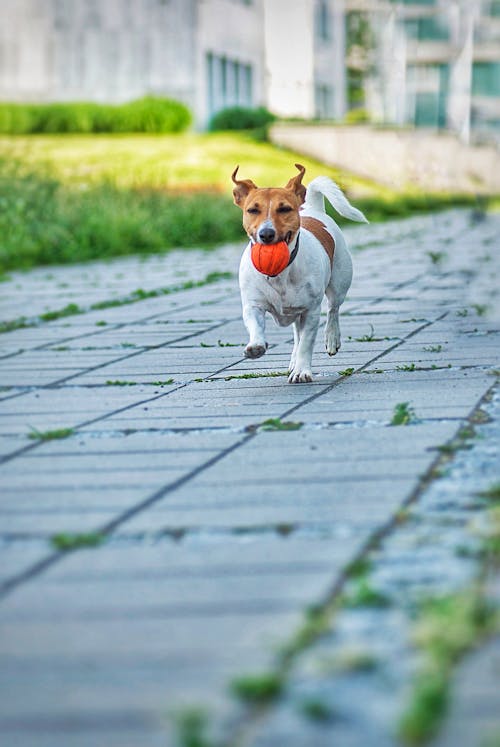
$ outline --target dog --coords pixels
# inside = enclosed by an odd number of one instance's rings
[[[338,314],[352,281],[352,260],[340,228],[325,212],[324,197],[343,216],[358,222],[368,222],[362,212],[351,205],[337,184],[327,177],[321,176],[311,181],[307,188],[301,183],[306,169],[299,164],[294,164],[300,173],[289,180],[284,188],[259,188],[249,179],[237,180],[238,165],[232,174],[234,203],[243,210],[243,226],[250,240],[242,256],[239,271],[239,279],[244,323],[250,338],[245,350],[245,356],[253,360],[264,355],[268,347],[265,337],[265,318],[267,311],[281,327],[293,324],[294,343],[289,366],[289,383],[312,382],[312,353],[319,325],[322,300],[325,294],[328,302],[328,312],[325,330],[325,343],[327,352],[331,357],[340,350],[341,340]],[[267,276],[258,271],[252,262],[252,248],[253,244],[270,245],[285,241],[290,256],[287,267],[275,276]]]

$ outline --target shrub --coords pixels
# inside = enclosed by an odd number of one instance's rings
[[[209,129],[213,131],[220,130],[259,130],[264,128],[277,118],[264,107],[251,108],[235,106],[224,109],[214,115],[210,123]]]
[[[353,108],[346,113],[343,121],[347,124],[361,124],[370,122],[370,115],[368,111],[364,108]]]
[[[191,123],[191,115],[189,110],[184,104],[170,99],[147,96],[137,100],[121,104],[102,104],[95,102],[64,102],[37,104],[0,103],[0,133],[7,134],[116,132],[121,133],[139,132],[160,133],[172,133],[184,131]]]

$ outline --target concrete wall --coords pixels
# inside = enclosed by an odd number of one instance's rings
[[[367,126],[343,127],[276,124],[271,131],[271,140],[277,144],[319,159],[327,164],[343,168],[361,176],[376,180],[398,190],[414,185],[428,190],[465,191],[476,193],[500,193],[500,152],[492,146],[466,146],[451,134],[434,134],[421,130],[404,131],[379,129]]]
[[[2,0],[0,32],[0,98],[14,100],[57,100],[88,99],[116,102],[151,93],[175,96],[190,104],[194,102],[193,70],[195,65],[194,36],[196,0],[81,0]]]

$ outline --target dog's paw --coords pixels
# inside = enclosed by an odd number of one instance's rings
[[[262,344],[251,344],[249,343],[246,347],[244,353],[245,357],[252,359],[258,358],[262,356],[266,353],[268,347],[268,343]]]
[[[334,333],[325,335],[325,344],[326,350],[329,356],[334,356],[339,350],[341,346],[341,342],[340,337],[337,337]]]
[[[300,370],[294,369],[290,374],[288,379],[288,383],[308,383],[313,381],[313,377],[311,371],[307,369]]]

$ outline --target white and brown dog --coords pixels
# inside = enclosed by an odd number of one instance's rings
[[[329,355],[335,355],[340,347],[341,341],[338,314],[352,280],[352,262],[340,227],[325,213],[324,196],[341,215],[356,221],[367,222],[363,213],[352,206],[338,186],[329,177],[317,177],[305,188],[301,182],[306,169],[297,163],[299,174],[288,181],[284,188],[259,188],[250,180],[237,180],[238,166],[232,174],[234,202],[243,210],[243,226],[250,239],[240,263],[239,278],[244,320],[250,339],[245,349],[245,357],[258,358],[266,352],[265,327],[265,315],[268,311],[280,326],[294,325],[294,344],[289,367],[289,383],[312,382],[311,362],[314,344],[319,324],[322,299],[326,295],[328,303],[328,313],[325,331],[326,349]],[[286,241],[290,257],[287,267],[276,276],[269,277],[256,270],[251,259],[251,248],[254,243],[274,244]]]

